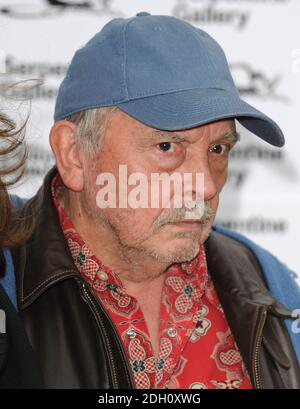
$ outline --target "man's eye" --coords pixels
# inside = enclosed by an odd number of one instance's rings
[[[160,150],[164,152],[174,152],[174,151],[176,148],[176,143],[172,142],[162,142],[157,145]]]
[[[219,155],[225,154],[229,152],[230,148],[230,145],[224,144],[217,144],[213,146],[209,149],[210,152],[215,153]]]

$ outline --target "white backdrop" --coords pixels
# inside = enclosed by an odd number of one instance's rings
[[[35,79],[19,89],[11,89],[10,100],[1,100],[1,109],[18,119],[30,111],[30,117],[27,135],[30,157],[25,177],[15,192],[28,198],[35,193],[44,175],[54,162],[48,143],[48,136],[52,121],[54,104],[57,88],[63,77],[67,66],[76,49],[81,46],[113,17],[130,17],[140,11],[147,11],[153,14],[168,14],[180,17],[204,29],[217,39],[224,49],[237,85],[244,99],[276,120],[282,128],[286,137],[286,146],[282,149],[273,148],[243,129],[239,128],[242,138],[232,156],[229,181],[223,192],[218,215],[219,223],[240,231],[271,251],[300,275],[300,254],[298,232],[300,225],[300,167],[299,154],[300,148],[298,119],[300,114],[300,0],[129,0],[0,0],[0,86],[2,90],[7,84],[24,79]],[[43,84],[32,89],[30,85],[43,79]],[[32,103],[25,100],[31,96]]]

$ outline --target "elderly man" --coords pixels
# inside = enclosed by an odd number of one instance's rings
[[[226,181],[229,153],[238,139],[234,119],[256,135],[275,146],[282,146],[285,139],[276,123],[240,99],[222,49],[207,33],[171,16],[152,16],[144,11],[132,18],[112,20],[84,46],[76,52],[59,90],[50,141],[57,165],[50,171],[37,195],[30,200],[23,210],[25,215],[35,212],[36,230],[26,245],[14,252],[20,313],[32,345],[39,359],[46,388],[300,388],[299,366],[291,338],[283,320],[293,314],[270,293],[259,259],[247,244],[212,228],[220,193]],[[126,166],[127,175],[140,174],[149,182],[154,174],[203,175],[203,183],[200,196],[194,180],[188,190],[195,207],[186,202],[176,208],[174,184],[170,189],[170,206],[152,206],[148,197],[145,206],[131,206],[124,200],[134,189],[133,184],[121,184],[120,166]],[[102,175],[111,175],[115,181],[106,192],[108,197],[118,198],[115,206],[106,206],[101,190],[109,185],[101,182]]]

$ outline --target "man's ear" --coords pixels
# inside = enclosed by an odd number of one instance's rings
[[[56,158],[56,163],[58,171],[66,187],[77,192],[82,191],[84,183],[82,161],[79,152],[79,148],[76,142],[75,134],[77,126],[71,122],[66,120],[61,120],[54,123],[50,133],[50,144]]]

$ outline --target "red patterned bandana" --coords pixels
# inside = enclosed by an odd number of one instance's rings
[[[136,299],[128,294],[117,274],[108,267],[102,264],[100,259],[92,253],[78,233],[61,204],[59,198],[62,182],[58,173],[52,180],[52,196],[59,215],[61,225],[75,263],[79,271],[92,288],[96,296],[106,309],[118,330],[128,356],[137,388],[147,388],[236,389],[240,388],[251,389],[252,387],[242,359],[232,335],[207,269],[204,246],[202,245],[198,256],[191,262],[171,265],[165,274],[160,315],[160,333],[159,354],[156,359],[151,343],[148,328],[141,308]]]

